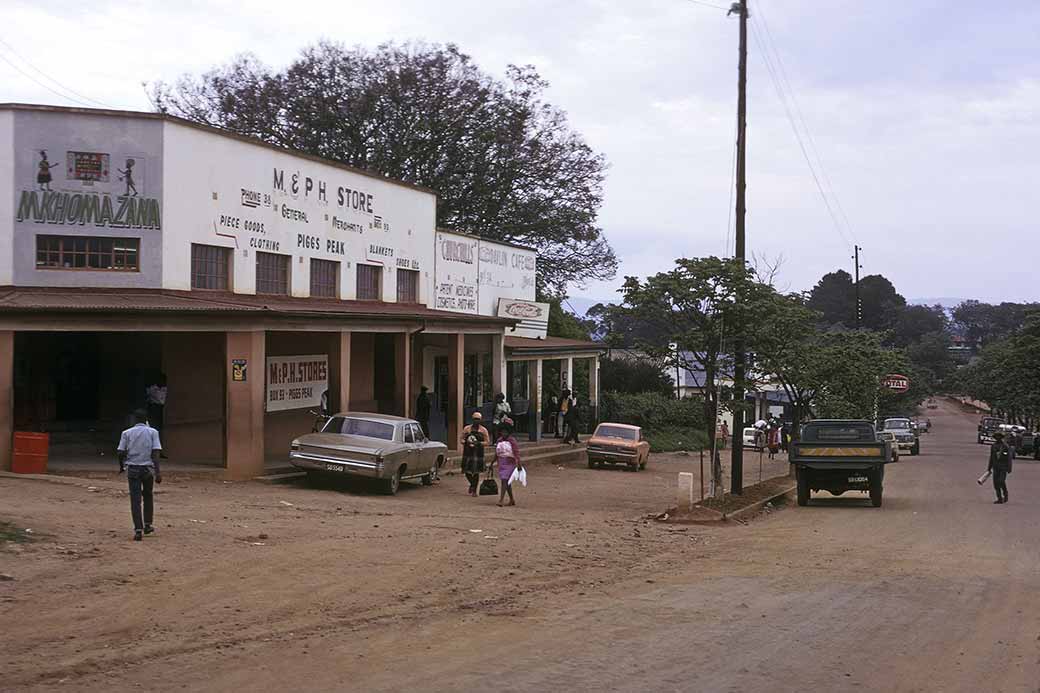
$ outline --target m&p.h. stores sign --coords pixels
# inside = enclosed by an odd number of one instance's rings
[[[266,412],[303,408],[320,407],[323,393],[328,390],[328,355],[287,356],[268,357],[266,361]]]

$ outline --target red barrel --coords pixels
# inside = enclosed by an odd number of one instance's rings
[[[49,450],[49,433],[19,432],[15,431],[13,437],[13,450],[12,471],[16,473],[33,474],[45,474],[47,470],[47,465]]]

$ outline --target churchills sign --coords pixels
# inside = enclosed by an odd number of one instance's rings
[[[158,199],[134,196],[113,196],[107,193],[22,190],[15,217],[18,222],[30,222],[63,225],[85,225],[115,228],[161,229],[161,208]]]

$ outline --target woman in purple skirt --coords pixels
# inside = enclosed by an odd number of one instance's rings
[[[503,506],[505,497],[508,492],[510,506],[516,505],[509,479],[517,468],[522,470],[523,466],[520,459],[518,443],[512,433],[512,419],[504,418],[498,431],[498,440],[496,446],[496,453],[498,473],[501,484],[500,495],[498,506]]]

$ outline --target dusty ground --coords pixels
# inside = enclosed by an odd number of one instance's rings
[[[0,688],[19,690],[524,690],[1040,691],[1040,465],[1020,460],[1010,479],[1011,504],[997,507],[973,479],[984,469],[983,448],[974,444],[974,420],[950,407],[934,413],[922,455],[888,468],[884,508],[872,509],[863,497],[819,498],[808,508],[787,507],[742,527],[677,527],[644,521],[644,516],[673,504],[675,471],[697,471],[696,458],[653,459],[647,472],[538,467],[515,509],[498,509],[492,499],[468,499],[457,476],[432,489],[412,487],[393,499],[359,492],[170,479],[162,488],[157,535],[138,545],[128,541],[125,501],[118,482],[85,480],[80,487],[0,478],[0,518],[31,528],[40,541],[0,549],[0,571],[16,578],[0,584]]]

